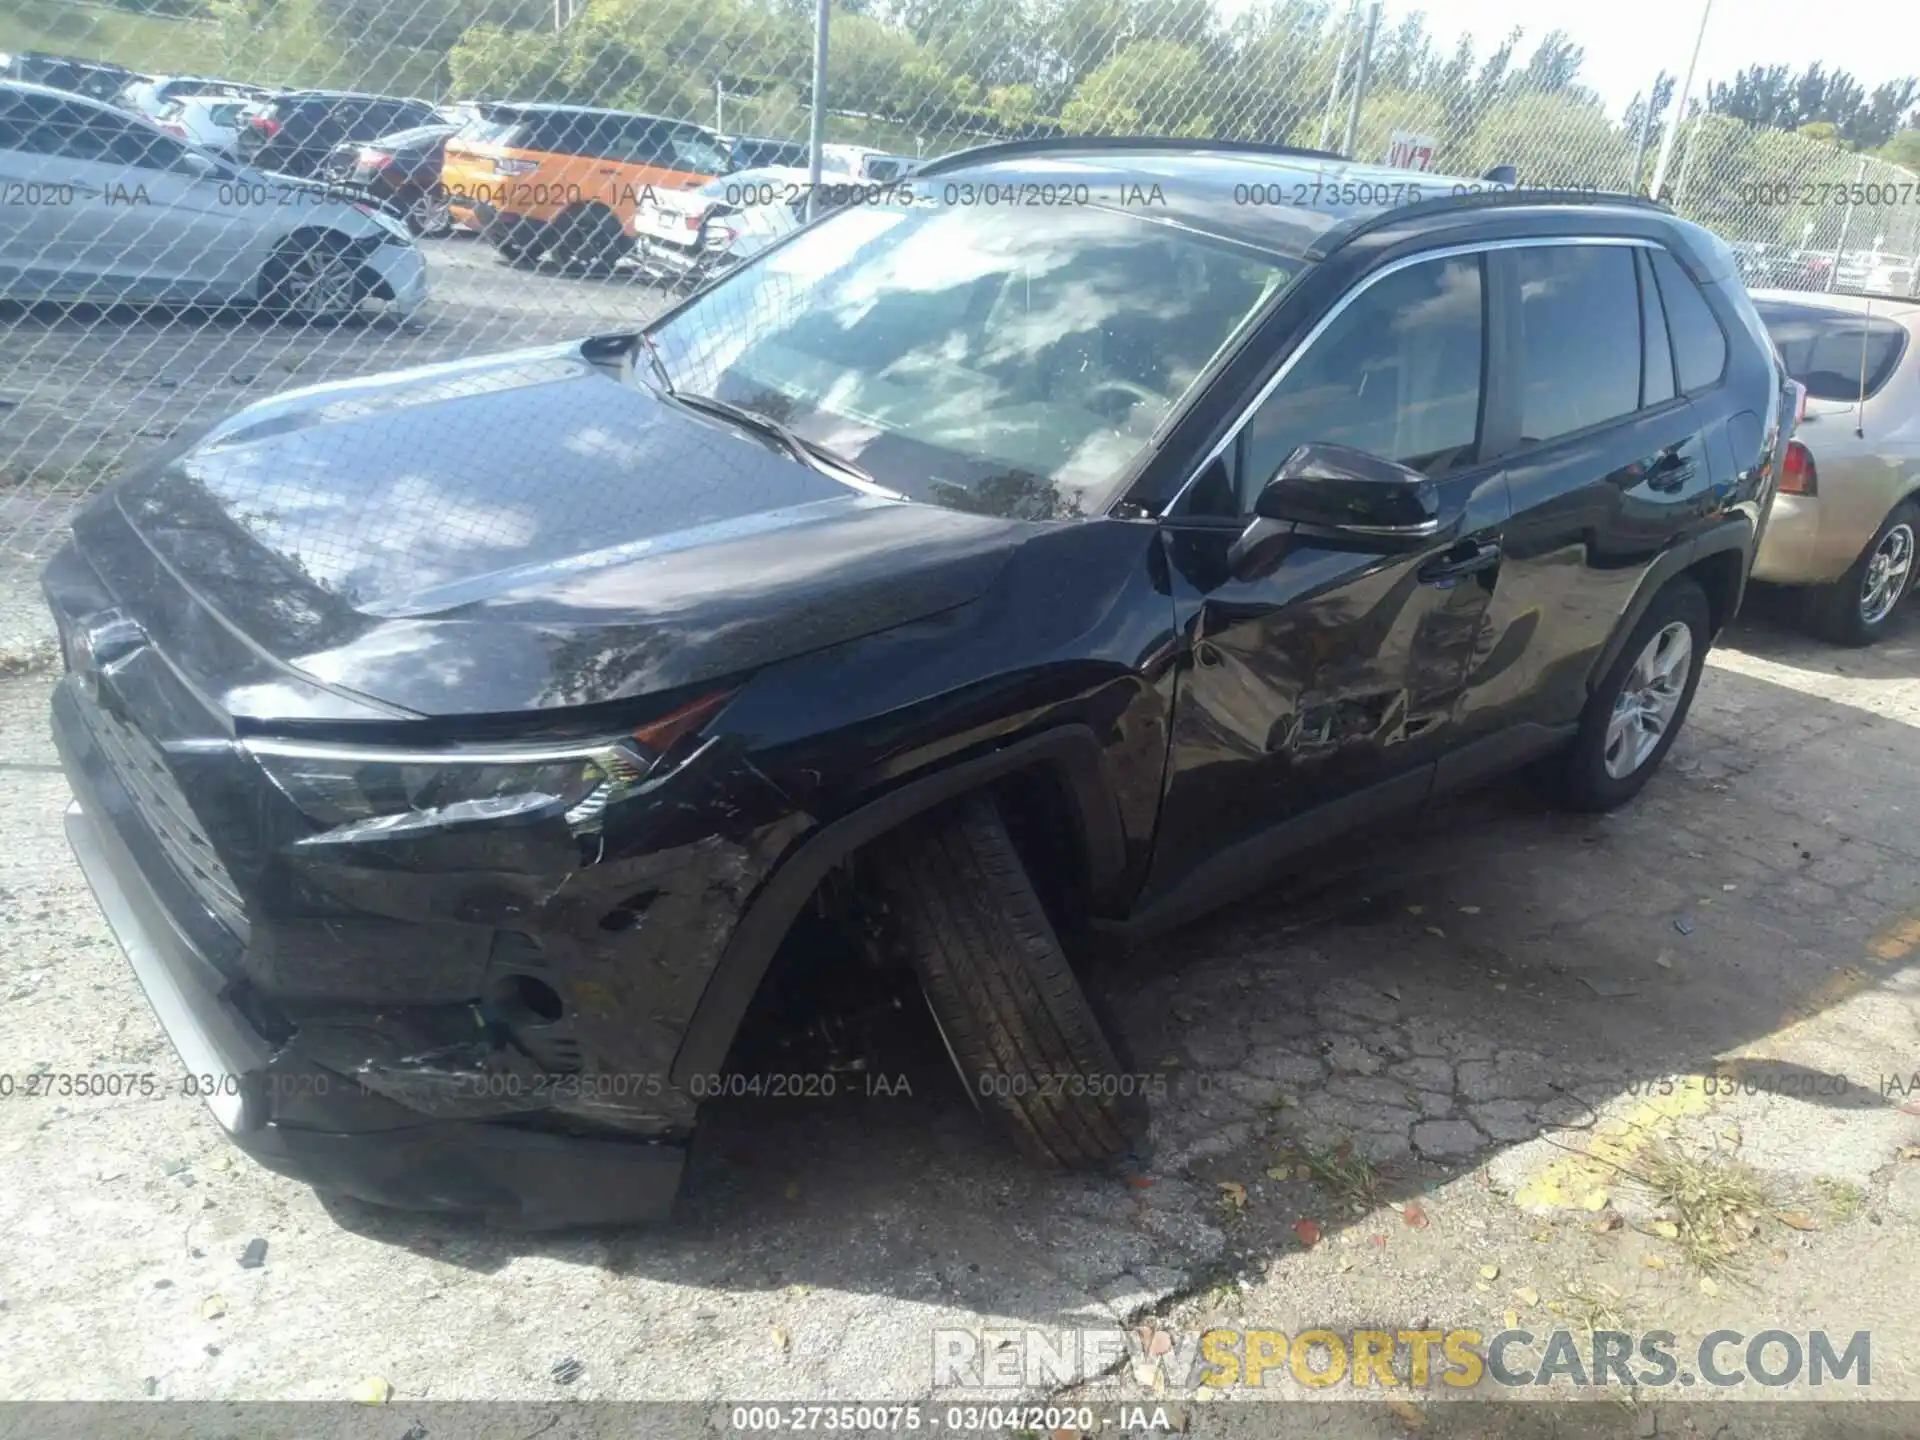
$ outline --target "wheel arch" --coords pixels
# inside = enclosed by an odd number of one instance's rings
[[[1100,742],[1088,725],[1062,725],[912,777],[814,830],[780,862],[748,901],[691,1016],[669,1074],[673,1084],[684,1085],[690,1076],[718,1071],[783,939],[825,875],[839,862],[911,819],[960,796],[1017,778],[1040,780],[1058,797],[1072,821],[1090,896],[1110,899],[1125,875],[1126,851],[1120,811]]]
[[[1696,580],[1706,595],[1716,638],[1736,617],[1744,595],[1755,542],[1753,527],[1744,515],[1737,515],[1690,541],[1663,552],[1647,570],[1589,671],[1586,690],[1591,694],[1610,671],[1627,640],[1654,599],[1667,584],[1683,575]]]

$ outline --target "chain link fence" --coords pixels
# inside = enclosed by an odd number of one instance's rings
[[[1556,32],[1521,60],[1518,33],[1489,50],[1435,41],[1418,14],[1390,23],[1363,0],[1277,0],[1224,12],[1210,0],[857,0],[832,11],[815,114],[815,8],[806,0],[130,0],[127,10],[65,0],[8,0],[0,32],[14,75],[144,107],[179,138],[226,149],[307,182],[257,187],[171,152],[98,133],[101,122],[0,110],[0,263],[0,549],[41,554],[70,508],[142,453],[277,389],[632,325],[664,308],[689,272],[651,264],[684,220],[707,245],[705,219],[660,203],[658,192],[744,165],[790,176],[818,158],[827,178],[890,179],[910,162],[1009,137],[1129,133],[1278,142],[1470,179],[1509,165],[1522,185],[1644,193],[1673,122],[1666,198],[1734,243],[1751,285],[1913,292],[1920,244],[1920,176],[1805,134],[1758,128],[1699,108],[1677,121],[1665,79],[1618,116],[1580,83],[1578,45]],[[324,303],[337,274],[307,240],[339,220],[341,165],[423,231],[425,301],[414,307],[398,270],[378,272],[393,304],[341,322]],[[267,88],[361,92],[357,97],[248,95],[197,81],[162,91],[108,67]],[[508,195],[539,186],[537,235],[502,231]],[[394,129],[445,126],[405,156],[374,144]],[[343,239],[354,257],[384,252],[357,210]],[[599,107],[631,115],[555,122],[543,105]],[[284,302],[269,314],[213,301],[264,297]],[[593,188],[630,175],[639,179],[603,206]]]

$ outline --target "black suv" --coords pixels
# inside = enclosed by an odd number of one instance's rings
[[[236,154],[243,163],[268,171],[303,177],[320,176],[330,152],[344,142],[370,142],[392,133],[442,123],[442,118],[426,101],[353,93],[315,90],[283,92],[267,98],[250,108],[236,139]]]
[[[44,579],[70,667],[53,700],[78,857],[198,1088],[238,1143],[270,1167],[379,1202],[472,1211],[526,1226],[653,1216],[669,1205],[703,1099],[739,1089],[729,1050],[798,916],[831,919],[870,963],[916,975],[966,1086],[1024,1149],[1048,1163],[1100,1164],[1143,1133],[1149,1081],[1121,1064],[1080,983],[1101,945],[1211,908],[1336,835],[1528,761],[1543,761],[1568,805],[1605,810],[1636,794],[1675,740],[1711,644],[1739,605],[1790,427],[1785,379],[1722,242],[1650,202],[1493,191],[1301,153],[1219,143],[1071,140],[1000,145],[935,162],[900,188],[792,234],[642,331],[276,395],[132,475],[80,515]]]

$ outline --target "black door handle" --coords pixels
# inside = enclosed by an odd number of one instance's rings
[[[1683,488],[1692,466],[1677,447],[1664,452],[1648,471],[1647,482],[1649,488],[1664,492],[1676,492]]]
[[[1421,566],[1417,573],[1420,582],[1432,585],[1450,586],[1467,577],[1493,569],[1501,562],[1502,552],[1499,542],[1469,539],[1459,542],[1441,555]]]

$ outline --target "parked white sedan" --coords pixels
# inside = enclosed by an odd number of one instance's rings
[[[316,182],[247,169],[170,136],[143,118],[76,95],[22,82],[0,81],[0,298],[16,301],[178,304],[258,304],[309,322],[344,318],[371,297],[408,313],[425,300],[425,264],[403,222]]]

